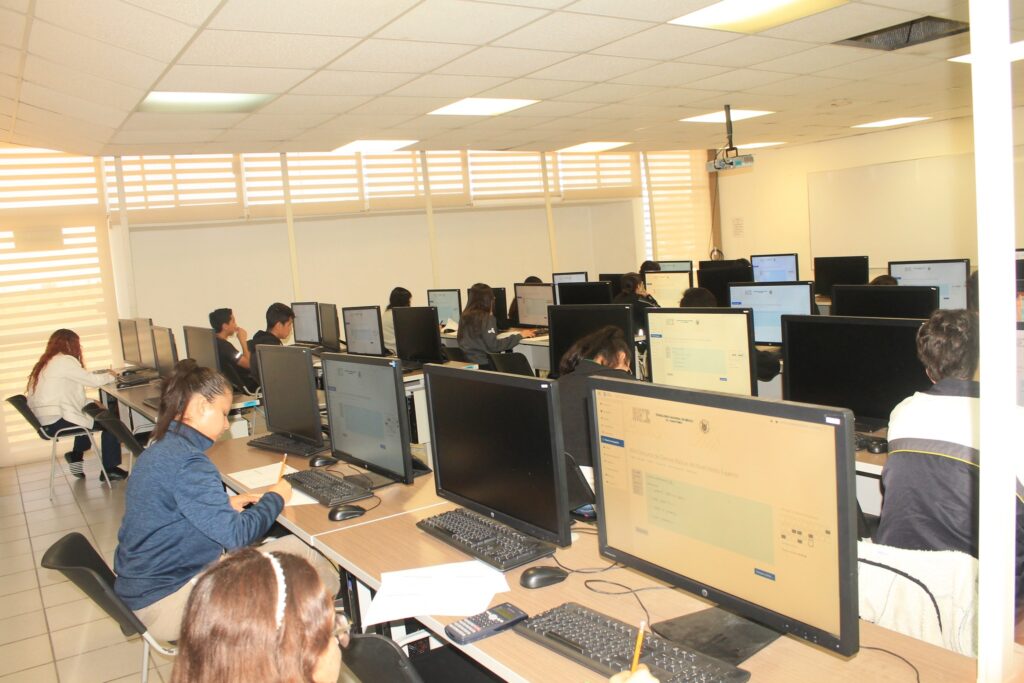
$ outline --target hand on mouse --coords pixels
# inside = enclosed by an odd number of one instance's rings
[[[536,331],[532,329],[523,329],[520,333],[523,338],[531,338],[536,336]]]
[[[609,679],[609,683],[659,683],[658,679],[653,676],[645,664],[640,664],[635,672],[623,671],[615,675]]]
[[[281,496],[285,504],[288,503],[292,495],[292,486],[287,480],[282,479],[269,488],[266,493],[274,492]]]

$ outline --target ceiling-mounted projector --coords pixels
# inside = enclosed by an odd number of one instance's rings
[[[724,109],[727,138],[727,146],[717,152],[715,160],[707,162],[706,169],[709,174],[721,171],[747,167],[753,165],[754,161],[753,154],[739,155],[738,148],[734,146],[730,104],[725,104]]]

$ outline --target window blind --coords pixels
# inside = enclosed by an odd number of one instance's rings
[[[706,154],[703,150],[683,151],[646,152],[645,204],[650,213],[647,222],[647,234],[652,246],[652,255],[659,260],[686,259],[697,261],[705,257],[711,230],[711,210],[708,177],[705,167]]]
[[[610,152],[597,154],[558,154],[558,173],[563,199],[588,199],[622,197],[639,197],[641,193],[640,173],[637,154],[629,152]]]

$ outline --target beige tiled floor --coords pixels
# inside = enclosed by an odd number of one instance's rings
[[[40,559],[50,544],[74,530],[84,534],[111,564],[118,529],[124,508],[124,482],[115,482],[111,492],[97,480],[98,468],[94,458],[86,457],[86,480],[56,478],[54,501],[48,497],[49,462],[0,469],[0,683],[100,682],[115,681],[119,683],[140,680],[142,648],[140,638],[124,638],[115,622],[62,575],[39,566]],[[170,680],[170,660],[154,654],[149,680],[158,683]]]

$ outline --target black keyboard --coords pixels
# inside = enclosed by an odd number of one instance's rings
[[[150,383],[159,376],[155,371],[148,372],[138,371],[128,375],[120,375],[116,377],[115,384],[117,388],[127,388],[139,386]]]
[[[417,522],[419,528],[458,549],[500,570],[505,571],[553,554],[555,546],[519,532],[504,524],[482,516],[465,509],[459,508]]]
[[[872,436],[860,433],[855,433],[855,450],[870,450],[870,446],[875,444],[882,446],[881,451],[885,453],[888,449],[888,444],[886,438]]]
[[[320,503],[330,507],[363,499],[372,496],[371,492],[364,487],[356,484],[349,480],[318,469],[310,469],[285,475],[284,478],[295,488],[313,497]]]
[[[248,441],[248,445],[256,448],[294,455],[307,456],[307,457],[320,452],[326,450],[326,445],[322,445],[318,446],[292,439],[283,435],[271,433]]]
[[[575,603],[566,603],[530,618],[512,627],[517,633],[607,677],[630,668],[637,636],[637,626],[627,624]],[[661,683],[701,682],[741,683],[750,679],[750,673],[725,662],[685,648],[655,634],[649,633],[644,636],[640,660]]]
[[[404,360],[400,360],[400,364],[403,374],[416,371],[422,370],[424,363],[419,361]]]

